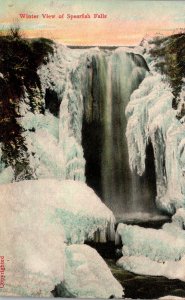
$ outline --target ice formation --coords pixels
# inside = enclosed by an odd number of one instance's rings
[[[74,295],[78,298],[110,298],[111,296],[116,298],[120,298],[124,295],[123,288],[119,282],[113,278],[110,270],[105,262],[97,252],[92,248],[86,245],[71,245],[66,248],[66,258],[67,256],[65,279],[65,285],[68,290]]]
[[[150,71],[137,89],[132,94],[126,109],[126,116],[128,121],[126,134],[127,138],[129,155],[129,163],[131,170],[141,176],[145,173],[147,159],[153,159],[155,164],[156,186],[157,193],[155,201],[159,210],[168,214],[172,215],[172,222],[164,224],[162,228],[158,230],[123,224],[119,224],[116,233],[116,241],[120,243],[120,237],[123,245],[122,251],[123,257],[119,259],[117,263],[125,269],[138,274],[160,276],[165,276],[171,279],[179,279],[185,281],[185,271],[184,267],[185,259],[185,183],[184,179],[185,161],[184,151],[185,147],[185,133],[184,117],[179,117],[184,108],[184,88],[182,84],[182,90],[179,96],[179,102],[177,110],[172,109],[173,92],[166,76],[162,75],[155,71],[154,67],[155,63],[149,55],[148,43],[146,42],[139,50],[145,54],[145,58],[149,65]],[[147,148],[148,144],[153,149],[154,157],[147,157]]]
[[[185,272],[184,268],[185,262],[185,256],[179,261],[174,261],[156,262],[145,256],[136,256],[128,257],[130,256],[125,256],[118,261],[117,264],[127,270],[134,273],[143,275],[160,276],[164,276],[168,278],[169,279],[178,279],[184,281],[185,281]],[[171,298],[166,298],[169,299]]]
[[[172,279],[179,279],[185,281],[185,271],[184,267],[185,259],[185,233],[183,229],[185,228],[185,212],[182,208],[177,210],[176,214],[172,217],[172,223],[165,223],[162,229],[156,230],[157,229],[144,228],[137,226],[119,224],[116,233],[117,235],[116,240],[120,235],[123,246],[122,251],[123,257],[116,263],[126,269],[135,273],[146,275],[165,276]]]
[[[115,219],[112,212],[106,207],[96,195],[93,190],[84,183],[70,180],[59,181],[54,179],[39,179],[41,180],[26,181],[0,186],[1,190],[1,200],[4,201],[11,198],[18,202],[18,198],[22,202],[27,201],[29,206],[31,205],[34,207],[39,202],[47,206],[54,206],[53,211],[55,212],[48,217],[54,220],[59,220],[64,229],[66,237],[66,242],[71,243],[82,243],[86,240],[93,239],[95,232],[98,231],[100,241],[105,242],[107,237],[114,240],[114,225]]]
[[[70,262],[70,255],[66,256],[65,251],[66,245],[72,243],[83,243],[85,239],[93,238],[95,231],[99,230],[100,239],[105,241],[106,237],[106,231],[109,235],[114,228],[114,217],[112,213],[86,184],[70,180],[64,181],[60,181],[52,179],[25,181],[1,185],[0,190],[1,199],[0,214],[1,241],[0,252],[5,259],[5,269],[6,275],[4,288],[0,290],[0,294],[8,296],[51,296],[51,292],[57,284],[65,281],[65,277],[70,275],[65,269],[66,260]],[[113,277],[103,261],[95,250],[87,250],[86,263],[91,265],[91,252],[96,265],[96,270],[92,270],[90,265],[88,272],[85,276],[90,285],[94,273],[101,272],[103,277],[109,279],[110,286],[116,287],[111,290],[120,296],[120,286]],[[101,296],[100,290],[104,291],[104,296],[106,295],[107,283],[102,281],[98,291],[93,292],[97,297]],[[79,250],[79,254],[85,251],[87,246],[81,249],[79,245],[75,247]],[[85,290],[78,289],[78,295],[83,297]],[[101,264],[103,269],[99,269]]]
[[[38,71],[41,82],[42,92],[42,97],[41,101],[45,110],[44,114],[37,112],[32,113],[26,99],[27,92],[20,108],[22,115],[21,124],[25,130],[24,135],[29,153],[30,165],[33,171],[33,174],[36,179],[41,178],[50,178],[71,179],[85,181],[85,161],[83,155],[83,150],[81,144],[81,134],[83,106],[79,74],[78,68],[80,68],[79,60],[81,53],[69,49],[63,46],[54,45],[54,54],[50,56],[49,62],[45,65],[42,65]],[[53,94],[56,98],[53,99]]]
[[[157,192],[156,203],[160,209],[168,213],[173,214],[177,208],[184,207],[185,203],[184,176],[185,159],[184,154],[184,148],[185,144],[184,133],[185,127],[183,120],[179,121],[176,117],[177,112],[172,107],[172,101],[173,97],[170,85],[166,81],[165,77],[157,73],[147,75],[139,88],[133,92],[131,99],[127,107],[126,112],[128,120],[127,131],[127,135],[129,154],[129,159],[131,170],[137,170],[138,175],[142,175],[145,170],[146,148],[147,144],[151,141],[154,151],[156,178]]]

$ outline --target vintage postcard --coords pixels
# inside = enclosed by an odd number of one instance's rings
[[[166,1],[78,0],[0,0],[0,297],[48,297],[109,299],[113,298],[136,299],[185,299],[185,1]]]

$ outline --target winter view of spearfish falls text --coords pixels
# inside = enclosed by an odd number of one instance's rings
[[[175,299],[185,299],[185,33],[181,31],[168,35],[145,36],[137,46],[95,47],[87,47],[67,46],[46,38],[25,38],[21,33],[21,29],[13,25],[7,34],[0,36],[0,267],[0,296],[86,298]]]

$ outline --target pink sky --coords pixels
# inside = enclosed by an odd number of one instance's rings
[[[139,43],[145,35],[154,35],[157,33],[168,35],[178,28],[185,28],[185,3],[182,1],[143,1],[105,0],[40,0],[39,2],[35,0],[0,0],[1,7],[0,18],[0,24],[2,29],[6,29],[14,20],[18,19],[26,37],[39,37],[41,36],[53,39],[61,43],[72,45],[135,45]],[[79,15],[84,14],[90,14],[91,18],[87,19],[82,18],[71,20],[67,19],[67,14]],[[36,19],[29,18],[25,19],[20,18],[20,13],[33,14],[39,15]],[[107,15],[107,18],[94,19],[94,13],[103,14]],[[47,19],[43,18],[42,14],[48,14],[55,15],[55,19]],[[64,14],[64,18],[60,19],[59,15]]]

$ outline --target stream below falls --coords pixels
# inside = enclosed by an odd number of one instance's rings
[[[125,270],[117,265],[116,262],[121,256],[121,251],[122,245],[116,246],[114,242],[100,243],[91,242],[87,242],[87,244],[96,249],[105,261],[109,267],[114,277],[120,282],[124,289],[125,298],[138,299],[155,299],[169,295],[174,296],[181,297],[185,299],[185,282],[181,281],[177,279],[169,279],[165,277],[161,276],[149,276],[135,274],[126,270]],[[167,221],[167,217],[162,219],[156,220],[141,221],[135,220],[134,224],[129,220],[123,223],[138,225],[142,227],[159,229]]]
[[[148,276],[138,275],[127,271],[116,265],[116,259],[105,259],[106,262],[115,278],[121,283],[125,290],[125,298],[140,299],[156,299],[164,296],[171,295],[185,298],[185,282],[180,281],[175,279],[171,280],[161,276]]]

